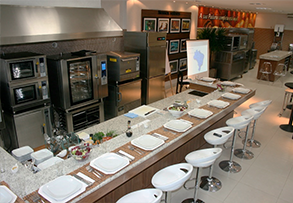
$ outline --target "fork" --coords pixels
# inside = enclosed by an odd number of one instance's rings
[[[103,177],[103,175],[96,171],[89,165],[87,166],[86,167],[87,171],[94,174],[96,177],[101,178],[102,175]]]
[[[127,147],[131,150],[136,152],[141,155],[145,153],[144,152],[139,150],[135,148],[131,145],[130,145]]]
[[[32,198],[33,201],[34,202],[39,203],[40,202],[45,203],[37,193],[35,193]]]

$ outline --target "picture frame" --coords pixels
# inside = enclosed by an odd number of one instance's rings
[[[175,73],[178,72],[178,60],[171,60],[173,61],[169,61],[169,62],[171,73]]]
[[[152,32],[156,32],[157,23],[157,19],[155,18],[144,18],[143,20],[144,22],[143,24],[144,28],[143,26],[143,31]]]
[[[187,48],[186,50],[186,39],[181,39],[180,42],[180,52],[186,52]]]
[[[164,32],[168,33],[169,31],[169,18],[158,18],[158,27],[157,31],[160,32]]]
[[[179,33],[180,31],[180,19],[173,18],[172,20],[171,18],[170,27],[170,33]]]
[[[179,43],[179,39],[177,40],[170,40],[169,47],[169,54],[172,54],[179,53],[179,45],[180,47]]]
[[[190,32],[190,19],[182,19],[181,28],[181,32]]]
[[[181,58],[179,61],[179,71],[182,71],[187,70],[187,58]]]

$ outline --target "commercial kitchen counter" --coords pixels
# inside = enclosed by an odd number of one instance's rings
[[[270,62],[272,65],[272,74],[270,74],[269,79],[269,81],[274,81],[278,78],[277,77],[273,75],[274,71],[275,71],[278,64],[281,63],[285,64],[287,66],[287,70],[289,69],[290,57],[291,59],[292,52],[290,51],[284,51],[277,50],[270,52],[260,55],[259,58],[260,59],[259,66],[258,70],[257,79],[260,79],[261,75],[261,73],[259,72],[264,62]]]
[[[151,182],[151,178],[155,172],[167,166],[175,163],[184,162],[184,158],[186,154],[199,148],[206,144],[203,138],[204,134],[210,130],[219,127],[225,126],[225,121],[232,117],[235,108],[255,95],[255,90],[251,90],[248,94],[242,95],[240,99],[231,101],[230,105],[224,109],[219,109],[212,107],[207,107],[207,102],[213,99],[220,98],[223,93],[216,90],[216,84],[210,85],[206,83],[201,83],[196,82],[190,86],[195,88],[202,87],[201,91],[209,92],[209,94],[203,97],[187,94],[193,90],[190,89],[178,94],[148,105],[160,110],[156,113],[150,115],[146,118],[138,117],[131,119],[123,115],[104,122],[82,131],[87,133],[106,132],[114,129],[120,135],[94,148],[89,158],[84,161],[77,161],[72,158],[67,159],[51,167],[34,174],[18,162],[19,169],[17,173],[13,174],[10,169],[17,161],[4,150],[0,147],[0,157],[3,157],[6,168],[5,173],[1,173],[1,181],[5,181],[16,195],[32,202],[28,197],[33,193],[37,191],[39,187],[61,175],[68,174],[74,174],[78,172],[87,165],[90,161],[107,152],[116,151],[120,148],[126,146],[131,140],[136,138],[143,134],[156,131],[163,135],[172,136],[174,137],[160,147],[141,156],[132,151],[132,156],[135,156],[135,161],[131,162],[127,167],[112,175],[106,175],[101,179],[91,176],[96,182],[83,193],[69,202],[115,202],[122,196],[132,191],[144,188],[152,187]],[[191,100],[190,106],[194,108],[199,107],[204,107],[211,108],[214,113],[211,117],[201,120],[194,118],[189,118],[187,114],[182,117],[194,123],[193,127],[184,133],[179,133],[175,136],[169,132],[164,132],[161,126],[170,120],[175,119],[169,112],[161,110],[163,109],[178,100],[181,101]],[[133,135],[130,139],[124,133],[127,127],[127,120],[131,120],[133,131]],[[147,120],[150,120],[148,128],[142,127],[135,127]],[[229,92],[232,88],[228,87],[225,92]]]

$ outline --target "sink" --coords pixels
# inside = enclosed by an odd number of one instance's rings
[[[144,189],[132,192],[126,195],[119,199],[116,203],[154,203],[160,203],[163,193],[161,190],[152,188],[148,188],[150,189]]]
[[[188,154],[185,158],[186,161],[191,164],[195,167],[206,167],[212,165],[217,158],[221,155],[222,149],[220,148],[206,148],[208,149],[203,149],[194,151]]]
[[[185,182],[185,181],[189,179],[191,175],[193,170],[193,166],[191,164],[187,163],[182,163],[178,164],[175,164],[162,169],[163,170],[158,171],[152,178],[152,185],[157,188],[162,190],[163,191],[174,191],[182,187]]]
[[[232,136],[235,129],[233,127],[227,126],[226,127],[218,128],[209,132],[204,135],[204,139],[210,144],[215,145],[219,145],[223,144]]]
[[[247,126],[254,117],[250,115],[245,115],[241,116],[228,119],[226,122],[227,125],[230,126],[234,127],[236,129],[241,129]]]

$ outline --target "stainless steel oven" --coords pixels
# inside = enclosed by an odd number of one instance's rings
[[[108,95],[107,68],[106,64],[107,60],[106,55],[102,54],[97,55],[95,54],[86,54],[83,56],[79,56],[69,53],[68,54],[56,55],[47,57],[49,78],[51,94],[51,100],[54,107],[60,108],[66,110],[71,110],[85,106],[96,102]]]
[[[49,93],[49,87],[47,73],[46,56],[40,54],[29,52],[21,52],[17,53],[6,54],[1,56],[1,89],[3,109],[8,110],[11,112],[16,113],[22,112],[31,109],[44,106],[48,106],[50,102]]]
[[[37,79],[47,77],[46,59],[45,55],[29,52],[18,52],[20,53],[16,53],[6,54],[1,56],[1,73],[5,77],[5,81],[8,82],[17,82],[22,80],[33,79]]]

